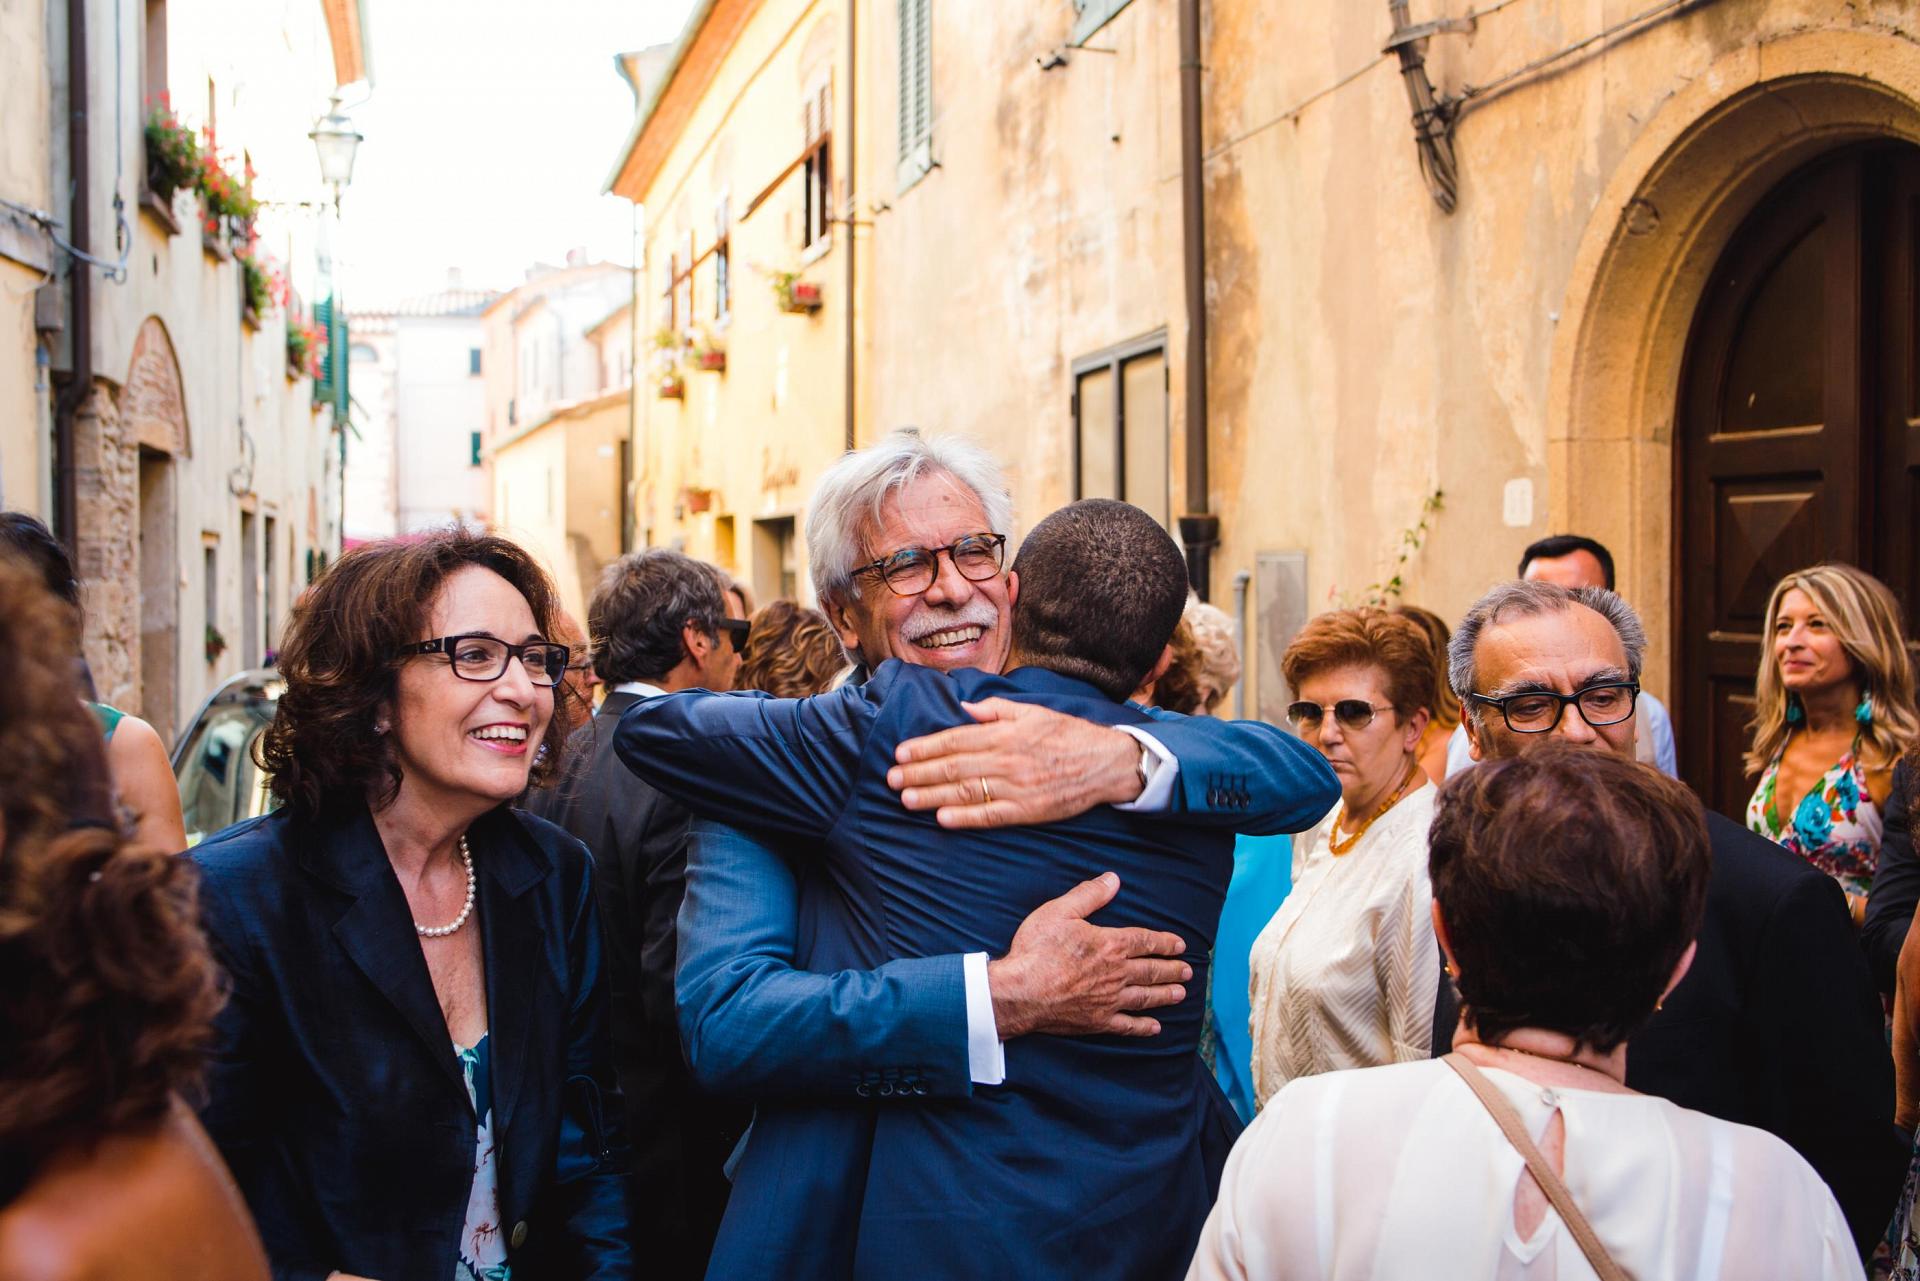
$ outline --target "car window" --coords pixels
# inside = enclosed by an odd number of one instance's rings
[[[236,822],[269,812],[275,805],[268,788],[269,777],[255,763],[253,746],[269,722],[261,706],[253,703],[235,703],[210,708],[195,728],[177,773],[188,846],[197,845],[202,839]]]

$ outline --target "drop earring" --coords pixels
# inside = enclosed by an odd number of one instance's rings
[[[1870,726],[1873,721],[1873,713],[1871,695],[1867,694],[1863,698],[1855,710],[1854,717],[1857,723],[1863,727]]]
[[[388,733],[390,726],[386,720],[383,719],[375,722],[373,730],[376,735],[384,735]]]
[[[1802,723],[1806,717],[1797,693],[1789,695],[1785,716],[1786,723],[1790,726],[1796,726]]]

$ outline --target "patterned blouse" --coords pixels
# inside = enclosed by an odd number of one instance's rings
[[[1775,788],[1785,744],[1765,769],[1747,808],[1748,828],[1794,852],[1834,878],[1848,895],[1865,896],[1871,885],[1884,825],[1883,815],[1869,793],[1866,769],[1857,755],[1860,744],[1857,738],[1846,754],[1827,771],[1792,811],[1791,823],[1782,822]]]
[[[499,1223],[496,1147],[493,1136],[490,1037],[484,1034],[472,1048],[453,1045],[478,1121],[474,1177],[461,1237],[454,1281],[510,1281],[506,1242]]]

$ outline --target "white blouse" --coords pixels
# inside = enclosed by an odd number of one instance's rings
[[[1255,941],[1250,960],[1252,1067],[1257,1100],[1262,1104],[1292,1079],[1335,1070],[1425,1059],[1430,1055],[1441,962],[1431,921],[1427,836],[1434,812],[1436,789],[1425,781],[1378,819],[1345,854],[1334,856],[1329,845],[1334,822],[1345,812],[1342,801],[1312,832],[1296,840],[1291,892]]]
[[[1576,1281],[1596,1275],[1551,1208],[1529,1239],[1519,1237],[1512,1210],[1524,1162],[1465,1083],[1443,1062],[1432,1060],[1300,1079],[1271,1099],[1234,1147],[1188,1276],[1190,1281],[1444,1277],[1461,1281]],[[1849,1231],[1831,1192],[1800,1156],[1772,1134],[1698,1113],[1653,1096],[1543,1087],[1500,1069],[1482,1069],[1516,1108],[1537,1142],[1557,1108],[1565,1121],[1564,1181],[1614,1261],[1635,1278],[1824,1281],[1863,1277]]]

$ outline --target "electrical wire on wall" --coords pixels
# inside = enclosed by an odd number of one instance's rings
[[[1452,213],[1457,205],[1457,166],[1452,137],[1453,112],[1448,101],[1436,93],[1425,68],[1424,47],[1426,36],[1460,28],[1459,24],[1443,21],[1416,28],[1410,23],[1408,0],[1388,0],[1394,31],[1387,48],[1398,56],[1410,106],[1421,173],[1432,196],[1443,212]],[[1470,30],[1472,19],[1463,24]]]

